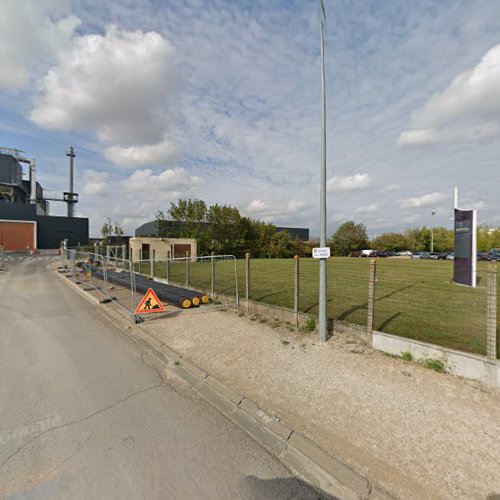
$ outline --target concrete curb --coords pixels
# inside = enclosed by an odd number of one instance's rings
[[[141,331],[140,336],[124,326],[124,316],[112,310],[98,307],[98,311],[109,321],[155,360],[160,369],[166,369],[180,377],[200,395],[276,457],[280,462],[297,476],[322,492],[344,499],[374,499],[387,500],[396,498],[371,480],[326,452],[316,444],[276,417],[268,414],[254,402],[225,384],[178,353],[151,335],[139,325],[135,325],[135,329]],[[57,276],[93,304],[99,306],[99,301],[82,290],[74,283],[51,267],[47,266]]]

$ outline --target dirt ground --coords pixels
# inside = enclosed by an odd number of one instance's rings
[[[279,325],[254,316],[241,317],[234,312],[215,311],[203,313],[184,314],[159,321],[146,322],[142,327],[204,369],[237,389],[269,412],[280,418],[353,467],[370,475],[404,498],[483,498],[500,493],[500,393],[479,383],[432,371],[417,364],[390,357],[361,345],[357,339],[337,335],[324,345],[318,343],[316,334],[305,334],[290,330],[290,325]]]

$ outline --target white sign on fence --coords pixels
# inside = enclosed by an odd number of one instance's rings
[[[313,248],[312,257],[315,258],[329,258],[330,256],[330,247],[316,247],[318,248]]]

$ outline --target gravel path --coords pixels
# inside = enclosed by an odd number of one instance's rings
[[[416,364],[390,357],[361,345],[357,339],[342,335],[335,336],[325,345],[318,344],[317,336],[290,330],[290,326],[262,320],[254,316],[239,317],[235,312],[212,311],[185,314],[160,320],[146,321],[143,327],[202,368],[234,387],[350,465],[370,475],[403,498],[487,498],[500,493],[500,392],[478,383],[431,371]]]

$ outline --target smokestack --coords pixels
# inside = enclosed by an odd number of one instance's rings
[[[35,204],[36,204],[37,200],[36,179],[36,164],[34,159],[33,159],[29,161],[30,169],[30,203]]]
[[[74,161],[75,155],[73,147],[69,146],[68,150],[66,155],[69,157],[69,199],[67,202],[67,217],[74,217],[74,203],[73,199],[74,189],[73,183],[74,171]]]

